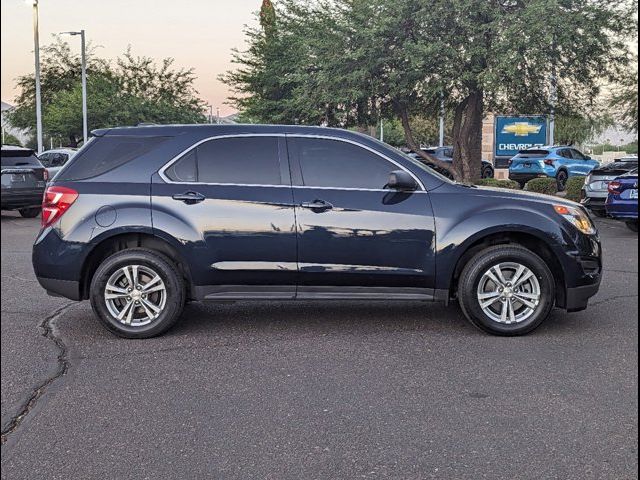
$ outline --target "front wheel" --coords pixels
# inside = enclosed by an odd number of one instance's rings
[[[481,177],[484,179],[487,178],[494,178],[494,171],[492,167],[486,166],[482,171]]]
[[[510,336],[522,335],[530,332],[539,326],[548,316],[555,303],[555,281],[546,263],[532,251],[518,245],[499,245],[480,251],[469,261],[463,270],[458,285],[459,302],[466,317],[475,326],[484,331],[495,335]]]
[[[625,222],[627,227],[634,232],[638,233],[638,220],[632,220]]]
[[[41,207],[33,207],[31,208],[22,208],[18,210],[20,214],[23,218],[35,218],[39,215],[41,211]]]
[[[156,252],[141,248],[135,248],[116,253],[104,260],[95,273],[91,283],[90,301],[95,314],[104,327],[116,335],[127,338],[149,338],[162,334],[174,325],[180,316],[185,304],[185,289],[184,280],[171,260]]]

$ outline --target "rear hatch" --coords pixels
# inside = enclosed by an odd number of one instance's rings
[[[39,161],[32,150],[26,149],[12,149],[2,148],[1,155],[1,182],[3,194],[15,194],[38,191],[43,191],[46,183],[46,170]]]
[[[544,161],[550,153],[548,150],[540,149],[523,150],[510,160],[510,171],[516,173],[544,173],[544,168],[545,166]]]

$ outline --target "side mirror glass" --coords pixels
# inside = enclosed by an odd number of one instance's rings
[[[418,185],[415,179],[410,174],[403,170],[398,170],[390,173],[387,188],[394,190],[403,191],[415,191],[418,189]]]

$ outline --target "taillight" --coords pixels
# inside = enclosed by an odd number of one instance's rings
[[[610,181],[608,185],[608,192],[615,195],[621,193],[621,191],[622,183],[618,181]]]
[[[71,206],[75,202],[79,195],[78,192],[70,188],[58,186],[52,186],[47,188],[44,194],[42,208],[42,227],[44,228],[50,226],[62,216]]]
[[[554,166],[554,161],[551,159],[545,159],[544,162],[544,164],[550,166]]]

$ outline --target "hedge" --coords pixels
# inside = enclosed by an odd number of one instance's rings
[[[585,177],[581,176],[577,176],[569,178],[566,184],[566,199],[576,202],[580,202],[582,188],[584,187]]]
[[[475,185],[480,186],[500,188],[516,190],[520,190],[520,186],[517,182],[510,180],[503,180],[492,178],[484,178],[486,179],[481,179],[474,182]]]
[[[557,181],[553,178],[536,178],[527,182],[524,189],[527,191],[549,195],[555,195],[557,192]]]

